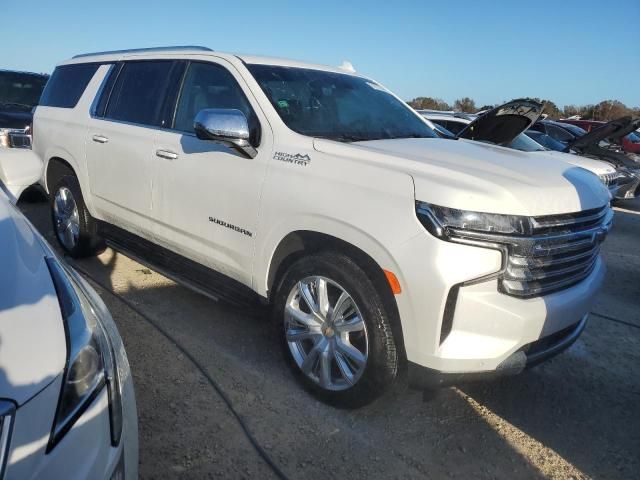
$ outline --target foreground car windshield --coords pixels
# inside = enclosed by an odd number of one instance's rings
[[[345,142],[400,138],[434,138],[438,136],[405,103],[397,99],[378,84],[357,76],[310,69],[251,64],[247,66],[281,118],[289,128],[303,135],[326,138]]]
[[[6,72],[0,71],[0,107],[7,106],[26,109],[30,109],[38,104],[39,99],[47,79],[45,76],[35,75],[18,72]]]

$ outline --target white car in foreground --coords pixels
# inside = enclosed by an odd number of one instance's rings
[[[200,46],[97,53],[78,56],[55,68],[34,115],[33,149],[45,162],[45,177],[57,239],[71,256],[87,256],[99,252],[105,242],[201,292],[235,301],[257,298],[270,303],[287,360],[306,387],[325,401],[350,407],[369,402],[390,386],[407,366],[411,384],[422,387],[497,373],[517,373],[569,346],[581,333],[605,272],[598,248],[613,220],[609,193],[592,173],[551,158],[473,141],[440,139],[419,114],[377,82],[348,70],[273,58],[224,54]]]
[[[122,342],[112,318],[100,298],[86,282],[57,256],[19,211],[10,203],[8,193],[0,188],[0,345],[0,479],[7,480],[49,479],[137,479],[138,448],[136,408],[131,374]]]
[[[26,131],[18,131],[7,129],[0,129],[0,180],[13,197],[19,199],[23,192],[28,188],[41,180],[43,169],[42,161],[31,149],[30,143],[31,139],[30,134]],[[24,146],[15,146],[15,137],[25,138]]]
[[[500,128],[500,133],[507,132],[507,141],[499,143],[505,147],[555,158],[561,161],[586,169],[597,175],[613,196],[617,191],[620,174],[613,165],[607,162],[573,154],[549,150],[522,132],[536,121],[537,117],[531,117],[531,121],[513,130]],[[493,122],[492,115],[505,106],[501,106],[484,113],[480,116],[473,114],[469,114],[450,112],[441,112],[421,110],[417,111],[426,119],[454,135],[460,135],[467,139],[463,131],[471,135],[468,126],[472,124],[476,125],[485,122]],[[493,129],[477,125],[489,139],[493,134]],[[487,141],[481,134],[480,139],[476,135],[474,139],[480,141]],[[496,143],[492,138],[492,143]]]

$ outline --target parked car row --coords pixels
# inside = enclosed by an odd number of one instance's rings
[[[615,199],[621,200],[640,197],[640,157],[632,153],[625,153],[621,147],[613,142],[623,143],[628,137],[635,138],[635,130],[640,127],[640,118],[624,117],[599,126],[588,132],[568,121],[556,121],[541,119],[539,115],[528,123],[523,123],[513,127],[505,138],[496,139],[491,137],[492,132],[491,128],[496,128],[502,132],[507,132],[500,125],[494,126],[495,118],[504,117],[504,112],[519,104],[522,108],[531,102],[514,101],[479,115],[451,112],[419,111],[425,118],[447,130],[442,135],[450,134],[481,141],[486,141],[518,150],[542,153],[591,171],[597,175],[609,189]]]
[[[74,258],[96,255],[108,245],[202,293],[234,303],[257,301],[269,304],[287,363],[307,390],[328,403],[356,408],[380,396],[407,370],[410,385],[423,389],[519,372],[561,352],[580,336],[605,272],[599,249],[612,225],[611,195],[623,169],[612,160],[604,162],[549,150],[523,134],[540,124],[541,105],[524,100],[512,102],[478,117],[420,115],[382,85],[349,69],[256,56],[224,54],[204,47],[171,47],[82,54],[59,64],[48,81],[33,116],[31,151],[40,160],[40,180],[49,197],[54,232],[64,253]],[[126,357],[110,316],[96,294],[44,242],[7,201],[0,198],[0,224],[5,254],[22,274],[0,315],[0,337],[15,350],[32,323],[2,322],[3,318],[36,318],[16,306],[38,309],[49,333],[37,341],[48,361],[36,362],[9,349],[0,350],[0,371],[10,372],[0,384],[4,454],[7,478],[22,478],[23,472],[58,468],[55,451],[62,457],[79,442],[96,445],[95,465],[85,465],[87,478],[135,474],[135,406]],[[37,454],[24,459],[21,446],[40,432]]]
[[[0,70],[0,180],[15,198],[19,198],[24,191],[39,180],[42,175],[42,162],[31,150],[32,110],[37,104],[49,76],[35,73]]]

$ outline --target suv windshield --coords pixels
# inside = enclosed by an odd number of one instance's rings
[[[0,71],[0,108],[11,108],[29,110],[37,105],[43,89],[47,81],[48,77],[44,75],[31,74],[27,73],[6,71]]]
[[[293,130],[303,135],[348,142],[400,138],[437,138],[436,133],[409,107],[378,84],[358,76],[301,68],[251,64],[248,68],[286,125]]]
[[[582,129],[582,128],[572,124],[564,123],[554,123],[560,127],[572,133],[574,136],[579,137],[583,136],[587,133],[586,130]]]
[[[504,146],[514,149],[527,152],[541,151],[545,151],[545,148],[537,142],[523,133],[522,133],[517,136],[509,143]]]

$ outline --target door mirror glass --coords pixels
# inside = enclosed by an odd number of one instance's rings
[[[199,139],[215,141],[221,143],[231,146],[246,155],[250,158],[254,158],[257,154],[256,149],[250,144],[250,130],[246,116],[239,109],[204,109],[199,111],[194,120],[194,128],[196,135]]]

